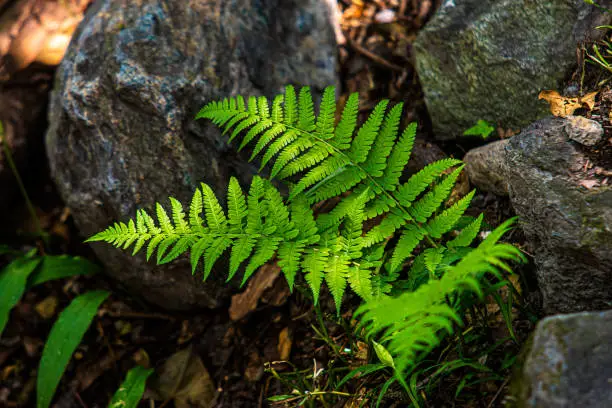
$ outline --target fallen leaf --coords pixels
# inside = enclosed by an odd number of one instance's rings
[[[588,180],[583,180],[578,184],[581,186],[586,188],[587,189],[591,189],[599,185],[599,181],[595,179],[586,179]]]
[[[158,376],[152,381],[151,388],[155,393],[157,399],[165,401],[174,400],[175,408],[208,408],[212,406],[215,395],[215,388],[212,380],[208,372],[199,356],[193,353],[191,347],[175,353],[167,360],[158,372]]]
[[[595,104],[595,98],[598,92],[598,90],[587,94],[581,97],[571,98],[561,96],[557,91],[551,90],[545,90],[540,92],[538,99],[543,99],[549,102],[551,112],[554,116],[565,117],[573,114],[577,109],[585,107],[589,110],[592,110]]]
[[[260,380],[264,373],[264,369],[261,358],[257,352],[255,350],[249,354],[249,361],[246,369],[244,375],[247,381],[252,382],[256,382]]]
[[[291,353],[292,343],[289,328],[285,327],[279,334],[279,340],[277,348],[281,361],[288,361]]]
[[[266,264],[260,268],[256,274],[249,282],[245,291],[232,297],[229,313],[231,320],[236,321],[241,319],[256,308],[259,300],[265,290],[272,286],[280,273],[280,268],[276,265]]]
[[[49,296],[38,303],[35,307],[36,312],[44,319],[50,319],[55,315],[58,304],[58,299],[54,296]]]

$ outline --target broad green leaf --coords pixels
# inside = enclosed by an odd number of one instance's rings
[[[59,256],[47,256],[42,257],[42,262],[39,268],[33,273],[28,281],[28,288],[52,280],[65,278],[80,275],[91,275],[100,272],[101,268],[88,260],[80,257],[63,255]]]
[[[153,369],[147,369],[141,366],[136,366],[128,372],[125,380],[115,394],[109,405],[109,408],[136,408],[144,393],[147,379],[153,372]]]
[[[71,357],[90,325],[99,307],[110,293],[106,291],[90,291],[74,299],[70,304],[61,314],[52,328],[42,354],[37,377],[37,408],[45,408],[49,407],[56,389]]]
[[[395,366],[393,358],[387,349],[383,346],[375,341],[373,341],[374,350],[382,364],[383,364],[388,367],[395,368]]]
[[[41,259],[36,259],[18,258],[0,271],[0,338],[5,327],[9,317],[10,311],[17,303],[23,294],[25,290],[28,278],[36,268]]]
[[[496,129],[487,122],[483,120],[478,120],[476,124],[472,127],[466,130],[462,135],[469,136],[480,136],[485,139]]]

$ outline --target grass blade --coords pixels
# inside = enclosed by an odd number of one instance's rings
[[[5,327],[9,317],[10,311],[17,303],[23,294],[26,287],[28,278],[38,265],[41,259],[22,258],[18,258],[5,267],[0,273],[0,338]]]
[[[65,278],[80,275],[92,275],[99,272],[102,268],[86,259],[80,257],[64,255],[58,256],[47,256],[42,257],[42,264],[28,280],[28,288],[52,280]]]
[[[110,293],[106,291],[90,291],[74,299],[70,304],[61,314],[52,328],[42,354],[37,377],[37,408],[47,408],[50,404],[56,389],[72,355],[91,323],[99,307]]]

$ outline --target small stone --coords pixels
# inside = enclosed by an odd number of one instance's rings
[[[569,138],[585,146],[595,146],[603,140],[604,134],[604,129],[600,123],[581,116],[568,116],[569,121],[565,127],[565,130]]]

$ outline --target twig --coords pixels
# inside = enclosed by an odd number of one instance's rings
[[[491,408],[493,405],[493,404],[498,397],[505,386],[508,382],[510,378],[511,377],[507,377],[499,388],[496,394],[495,394],[493,398],[488,405],[487,408]]]
[[[361,54],[369,58],[373,61],[394,71],[403,72],[404,68],[392,63],[361,46],[355,42],[351,40],[347,41],[351,47]]]

